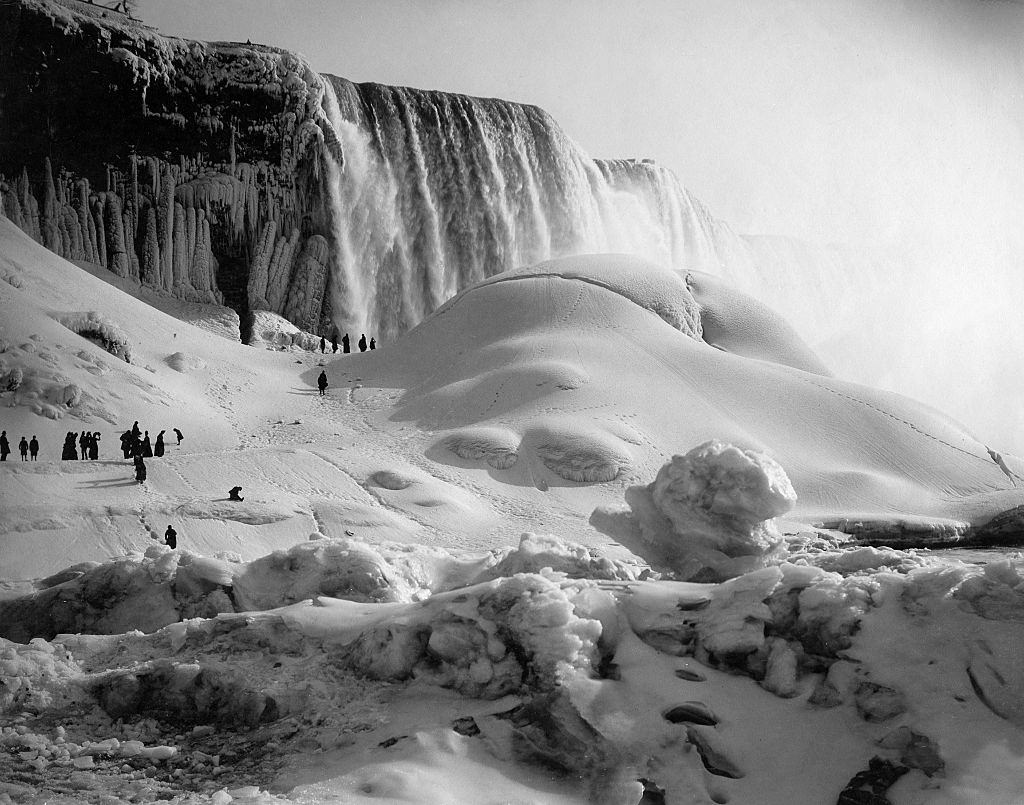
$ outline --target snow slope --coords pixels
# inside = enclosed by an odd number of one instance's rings
[[[649,802],[830,803],[876,755],[904,770],[887,794],[893,803],[1016,802],[1024,784],[1024,685],[1012,649],[1023,641],[1020,563],[998,562],[983,570],[897,551],[849,547],[798,522],[866,517],[916,524],[975,524],[1024,501],[982,446],[959,426],[924,405],[835,379],[771,311],[706,276],[664,272],[629,257],[595,256],[558,261],[493,278],[457,296],[404,338],[368,354],[343,356],[248,347],[168,316],[53,255],[0,218],[0,376],[20,365],[23,386],[3,393],[0,426],[11,436],[36,434],[44,448],[39,462],[0,465],[0,576],[7,598],[34,591],[84,630],[111,631],[0,645],[2,795],[28,802],[47,785],[77,802],[187,795],[200,802],[345,802],[638,802],[646,784]],[[798,494],[783,562],[716,585],[661,581],[616,542],[629,536],[626,490],[650,482],[667,459],[712,437],[766,453],[782,465]],[[118,434],[137,419],[151,433],[183,429],[140,487],[116,452]],[[130,364],[60,324],[91,312],[126,335]],[[65,431],[102,431],[100,462],[57,461]],[[180,534],[177,552],[153,544],[170,522]],[[324,398],[314,388],[322,364],[332,382]],[[527,531],[556,534],[509,549]],[[78,406],[60,402],[71,383],[81,389]],[[233,485],[243,486],[244,503],[225,500]]]

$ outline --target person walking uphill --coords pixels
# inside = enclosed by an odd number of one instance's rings
[[[31,440],[29,443],[29,448],[31,459],[32,461],[36,461],[39,450],[39,444],[37,440],[36,435],[33,435]]]
[[[170,524],[168,526],[164,536],[165,544],[172,549],[176,549],[176,532]]]
[[[21,457],[22,461],[27,461],[28,447],[28,442],[23,435],[19,443],[19,450]]]
[[[325,371],[322,370],[318,378],[318,385],[320,396],[325,396],[325,391],[328,386],[328,380]]]
[[[0,435],[0,462],[5,462],[11,451],[9,442],[5,430]]]

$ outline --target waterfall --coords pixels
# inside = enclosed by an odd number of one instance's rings
[[[729,277],[749,291],[760,293],[770,284],[783,302],[786,285],[777,276],[802,273],[783,264],[803,247],[781,246],[772,239],[745,239],[733,233],[684,188],[672,172],[648,160],[594,160],[575,144],[546,112],[537,107],[505,101],[376,84],[359,84],[327,75],[324,112],[344,154],[344,165],[328,155],[335,262],[331,302],[335,323],[342,332],[368,332],[386,341],[409,329],[461,289],[502,271],[566,255],[611,252],[635,254],[674,269],[698,269]],[[774,280],[759,268],[765,261],[773,266]]]

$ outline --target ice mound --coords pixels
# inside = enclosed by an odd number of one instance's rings
[[[98,343],[108,352],[131,364],[131,345],[125,331],[115,322],[95,311],[86,312],[74,312],[58,315],[57,319],[61,324],[73,332],[83,337]]]
[[[205,361],[197,356],[191,355],[180,351],[167,356],[165,361],[173,370],[183,373],[205,369],[207,365]]]
[[[495,469],[509,469],[517,462],[520,436],[507,428],[495,427],[478,427],[461,429],[445,437],[442,443],[447,449],[461,458],[473,461],[483,461]]]
[[[259,309],[250,312],[250,330],[249,345],[269,349],[289,349],[293,347],[305,351],[315,351],[319,348],[320,336],[304,331],[283,317],[268,310]]]
[[[625,450],[620,440],[593,427],[578,426],[567,423],[551,425],[542,422],[525,432],[521,450],[532,449],[545,467],[562,479],[580,483],[598,483],[612,481],[625,471],[631,464],[631,457]]]
[[[779,464],[767,456],[716,441],[709,441],[693,449],[684,456],[677,455],[660,470],[655,480],[646,487],[630,487],[625,495],[639,526],[640,546],[634,546],[640,553],[669,566],[680,578],[705,581],[725,579],[762,566],[772,558],[780,556],[782,538],[772,519],[790,510],[796,502],[796,494],[785,472]]]

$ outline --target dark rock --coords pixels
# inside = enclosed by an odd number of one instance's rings
[[[726,756],[724,752],[713,743],[713,739],[709,739],[705,732],[695,727],[687,727],[687,739],[696,749],[705,768],[712,774],[733,779],[739,779],[745,776],[741,769]]]
[[[480,734],[481,731],[474,718],[467,716],[455,720],[452,724],[452,729],[459,734],[468,737],[473,737]]]
[[[662,717],[673,723],[688,723],[709,726],[716,726],[720,722],[713,712],[704,704],[700,702],[691,701],[675,706],[664,713]]]
[[[885,793],[898,779],[910,770],[906,767],[874,756],[869,762],[869,768],[855,775],[840,794],[836,805],[892,805]]]
[[[916,732],[905,726],[901,726],[878,741],[878,745],[883,748],[899,750],[901,763],[909,767],[918,769],[930,777],[944,774],[945,764],[939,752],[938,745],[925,735]]]

